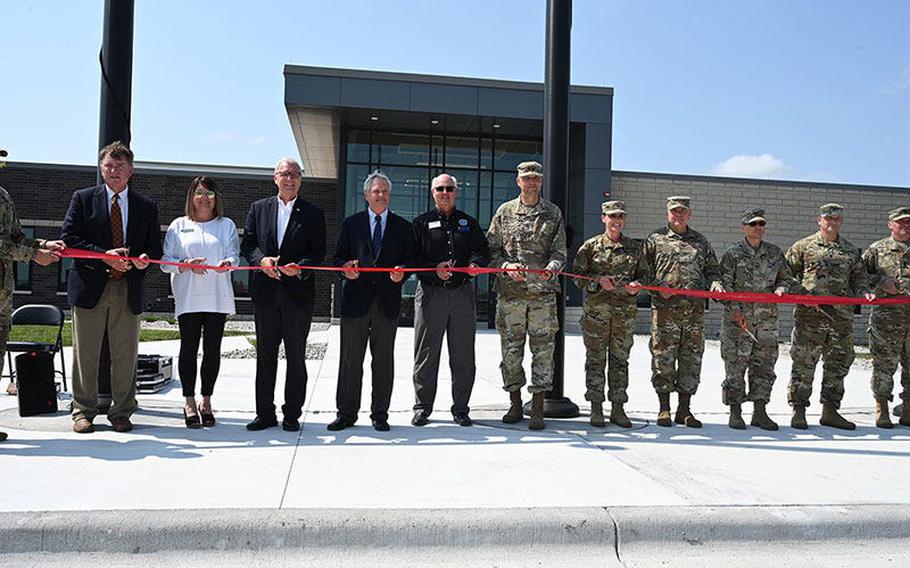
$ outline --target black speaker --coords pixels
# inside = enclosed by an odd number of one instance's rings
[[[18,382],[18,397],[19,415],[23,417],[57,412],[57,396],[54,375],[53,357],[50,353],[38,351],[23,353],[15,357],[16,374]]]

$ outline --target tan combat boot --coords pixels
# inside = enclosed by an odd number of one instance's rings
[[[894,425],[891,420],[889,414],[888,400],[884,398],[878,398],[876,401],[876,419],[875,423],[876,427],[886,429],[892,429]]]
[[[799,405],[793,405],[793,414],[791,420],[791,427],[797,429],[801,429],[803,430],[808,429],[808,425],[805,412],[807,407]]]
[[[746,425],[742,417],[741,404],[730,404],[730,408],[728,426],[733,429],[742,430],[746,430]]]
[[[694,417],[690,409],[690,405],[691,395],[683,394],[679,394],[679,403],[675,417],[675,422],[678,424],[684,425],[691,428],[702,428],[702,423]]]
[[[657,425],[663,427],[669,427],[673,426],[670,414],[670,397],[669,393],[658,394],[659,402],[659,412],[657,420]]]
[[[820,420],[820,424],[822,425],[844,430],[854,430],[856,425],[842,417],[838,412],[836,407],[832,404],[828,403],[824,403],[822,413]]]
[[[910,405],[907,404],[907,401],[904,401],[901,406],[902,406],[901,412],[899,420],[899,424],[903,426],[910,426]]]
[[[502,418],[502,422],[509,424],[515,423],[521,420],[523,417],[522,399],[520,390],[510,391],[510,406],[508,411]]]
[[[541,430],[545,428],[545,424],[543,415],[544,407],[544,392],[532,393],[532,404],[529,423],[529,430]]]
[[[623,404],[614,402],[612,405],[610,416],[610,422],[622,428],[631,428],[632,424],[630,420],[624,412]]]
[[[592,402],[591,406],[590,425],[597,427],[602,427],[606,426],[606,423],[603,411],[603,407],[602,402]]]
[[[762,401],[754,401],[754,408],[750,424],[765,430],[775,431],[779,428],[778,424],[771,419],[766,412],[766,403]]]

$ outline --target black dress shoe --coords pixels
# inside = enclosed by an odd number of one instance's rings
[[[290,432],[296,432],[300,430],[299,420],[294,419],[284,418],[282,421],[282,430]]]
[[[460,426],[469,427],[473,425],[472,421],[467,414],[458,414],[453,416],[453,421]]]
[[[354,426],[354,422],[342,417],[337,417],[334,421],[327,425],[327,430],[332,431],[338,431]]]
[[[384,432],[390,431],[390,426],[387,420],[372,420],[372,424],[373,428],[377,431]]]
[[[411,424],[418,427],[426,425],[430,422],[428,416],[425,412],[421,411],[416,411],[411,421]]]
[[[276,417],[270,417],[266,418],[264,417],[256,416],[255,419],[246,425],[246,429],[250,431],[257,431],[266,429],[272,427],[277,426],[278,422]]]

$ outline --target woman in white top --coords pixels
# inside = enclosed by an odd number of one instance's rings
[[[220,366],[220,348],[227,315],[235,313],[234,296],[231,277],[226,267],[237,266],[239,259],[239,238],[234,222],[223,216],[223,197],[215,181],[204,177],[196,177],[189,186],[185,206],[185,216],[174,220],[168,228],[163,245],[163,260],[182,263],[217,266],[222,269],[189,268],[161,265],[162,270],[171,274],[171,283],[181,338],[181,346],[178,361],[178,370],[185,399],[184,417],[187,428],[211,427],[215,424],[211,402],[211,397]],[[203,334],[203,355],[201,367],[202,389],[202,402],[197,406],[195,396],[196,362],[200,338]]]

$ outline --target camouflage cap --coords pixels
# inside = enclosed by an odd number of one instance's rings
[[[888,217],[889,221],[895,221],[910,218],[910,207],[899,207],[890,211]]]
[[[675,208],[681,207],[686,209],[690,209],[690,197],[686,196],[672,196],[667,198],[667,210],[669,211]]]
[[[535,161],[528,161],[518,164],[517,169],[518,177],[538,176],[543,177],[543,168],[541,164]]]
[[[624,202],[617,200],[613,200],[602,203],[602,215],[608,215],[616,213],[620,213],[625,214],[624,207]]]
[[[760,220],[765,221],[765,213],[764,209],[758,208],[746,208],[741,213],[741,223],[744,225],[756,221]]]
[[[829,203],[823,205],[819,207],[820,216],[825,217],[837,217],[843,215],[844,207],[839,204],[835,203]]]

